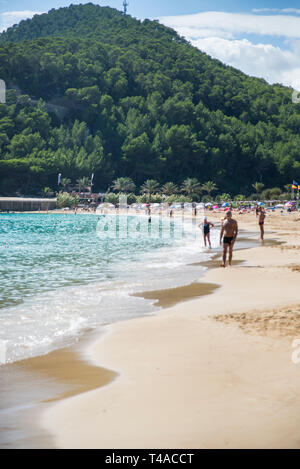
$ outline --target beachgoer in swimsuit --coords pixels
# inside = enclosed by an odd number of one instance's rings
[[[263,242],[264,238],[264,223],[266,215],[264,210],[260,209],[259,218],[259,224],[261,236],[261,239]]]
[[[232,266],[232,261],[233,249],[238,233],[238,225],[237,221],[233,219],[231,211],[228,211],[224,220],[223,219],[220,235],[220,245],[223,241],[223,262],[220,267],[226,267],[227,252],[229,248],[229,265]]]
[[[210,227],[214,227],[214,224],[208,221],[207,217],[204,217],[204,220],[202,226],[200,224],[199,227],[202,227],[205,247],[207,247],[207,242],[208,240],[209,247],[211,250],[210,232]]]

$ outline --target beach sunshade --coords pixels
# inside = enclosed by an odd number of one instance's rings
[[[284,208],[284,205],[283,204],[279,204],[274,207],[275,208]]]
[[[264,206],[266,204],[263,202],[259,202],[258,205],[260,206]]]
[[[214,205],[213,208],[213,209],[217,209],[218,207],[218,205]]]
[[[224,204],[223,202],[222,207],[229,207],[229,203],[227,202],[225,203]]]

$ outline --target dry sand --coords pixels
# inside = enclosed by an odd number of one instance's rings
[[[234,256],[236,263],[231,269],[216,268],[209,270],[200,285],[194,284],[189,291],[182,292],[184,299],[193,299],[162,310],[158,314],[111,325],[106,335],[89,347],[87,353],[94,364],[113,371],[118,376],[105,386],[60,401],[51,406],[42,417],[42,426],[53,435],[56,446],[63,448],[300,448],[300,364],[292,361],[292,353],[298,352],[293,346],[300,337],[300,243],[299,214],[273,214],[266,219],[266,230],[276,230],[276,237],[289,244],[280,246],[267,245],[236,252]],[[254,215],[243,215],[238,217],[242,227],[259,229]],[[172,289],[168,292],[157,292],[157,299],[165,306],[170,306],[175,299]],[[204,284],[210,289],[218,285],[212,294],[203,296]]]

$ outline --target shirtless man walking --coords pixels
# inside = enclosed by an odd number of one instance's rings
[[[226,267],[227,252],[229,248],[229,264],[231,267],[232,261],[232,257],[234,244],[236,240],[238,233],[238,225],[237,221],[233,219],[231,211],[228,211],[224,220],[223,221],[220,236],[220,245],[223,237],[223,264],[221,264],[222,267]]]

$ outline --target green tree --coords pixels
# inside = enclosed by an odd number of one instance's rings
[[[156,192],[158,192],[159,188],[160,187],[158,182],[154,180],[150,179],[144,182],[140,189],[140,193],[143,194],[147,194],[149,198],[150,200],[151,198],[151,196]]]
[[[224,193],[219,196],[220,201],[226,203],[224,202],[229,202],[231,199],[231,195],[227,193]]]
[[[95,189],[101,191],[120,175],[132,178],[139,187],[145,179],[155,179],[161,185],[168,181],[191,178],[203,181],[212,181],[225,192],[233,195],[252,192],[252,181],[264,181],[264,187],[255,191],[253,198],[257,200],[263,189],[285,186],[287,181],[300,180],[300,105],[292,102],[289,88],[276,84],[271,86],[263,80],[248,76],[211,58],[190,44],[173,30],[155,21],[139,21],[114,9],[89,3],[51,11],[43,15],[37,15],[0,34],[0,77],[21,90],[8,90],[6,104],[0,104],[0,190],[7,195],[18,193],[39,195],[45,187],[52,187],[59,172],[74,180],[93,173]],[[204,190],[205,198],[215,193]]]
[[[199,182],[196,178],[188,178],[182,183],[181,190],[182,192],[189,196],[193,198],[201,193],[201,186]]]
[[[162,191],[166,196],[170,196],[177,193],[178,192],[178,188],[176,184],[172,182],[166,182],[162,187]]]
[[[79,201],[80,200],[76,197],[71,196],[69,193],[65,192],[60,192],[57,197],[57,207],[60,208],[69,207],[73,207],[77,205]]]
[[[46,186],[43,190],[43,194],[46,198],[51,197],[54,195],[54,194],[51,188],[47,187]]]
[[[256,192],[257,196],[257,199],[260,193],[261,193],[263,188],[264,188],[264,184],[259,182],[255,182],[257,183],[252,184],[252,188],[254,188]]]
[[[210,196],[212,192],[214,192],[218,189],[215,183],[211,181],[209,181],[202,185],[202,191],[205,191]]]
[[[245,195],[239,194],[240,195],[236,195],[234,198],[235,201],[245,201],[247,199]]]
[[[65,190],[69,187],[71,183],[71,179],[67,178],[62,178],[60,182],[61,185],[64,189]]]
[[[131,178],[127,177],[121,177],[113,181],[113,190],[117,192],[125,193],[134,192],[136,188],[135,184],[134,183]]]
[[[291,193],[292,188],[292,184],[286,184],[285,186],[284,184],[284,188],[286,192],[287,193]]]
[[[81,177],[83,178],[78,178],[76,182],[77,184],[79,194],[82,190],[84,191],[86,189],[90,190],[91,185],[90,183],[90,179],[87,177]]]

